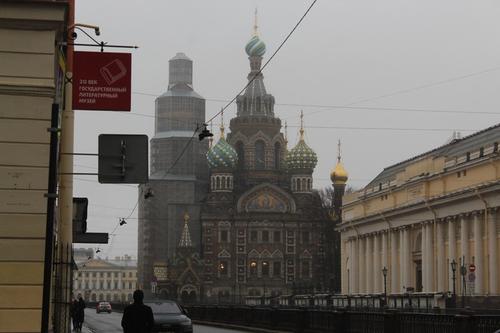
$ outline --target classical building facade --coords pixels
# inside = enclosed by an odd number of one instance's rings
[[[324,290],[328,287],[324,268],[325,262],[325,237],[324,232],[325,217],[322,211],[319,196],[313,193],[313,181],[312,174],[317,162],[317,155],[304,141],[304,127],[300,128],[300,138],[298,144],[288,152],[285,136],[281,133],[281,120],[275,116],[274,109],[275,98],[266,91],[260,68],[265,50],[264,42],[255,34],[245,47],[250,63],[249,83],[244,93],[237,98],[237,116],[230,121],[230,133],[226,139],[222,124],[220,140],[206,153],[210,171],[210,188],[201,212],[202,234],[202,255],[204,263],[203,279],[205,283],[203,299],[234,300],[244,296],[267,296],[298,292],[299,287],[302,291]]]
[[[112,259],[105,259],[90,257],[90,259],[81,257],[81,261],[77,261],[78,270],[74,272],[73,287],[74,296],[81,294],[87,302],[93,302],[103,301],[114,302],[128,302],[133,301],[132,295],[137,288],[137,261],[126,255]]]
[[[445,293],[455,290],[457,294],[484,296],[498,295],[500,279],[498,272],[499,258],[498,235],[500,231],[500,155],[498,145],[500,141],[500,125],[496,125],[461,139],[454,139],[449,143],[405,161],[386,168],[362,190],[344,197],[343,220],[340,226],[342,245],[342,293],[368,294],[384,292],[384,280],[382,269],[387,268],[387,292],[394,294],[408,292]],[[460,266],[465,266],[465,280],[460,274]],[[454,280],[452,262],[457,262]]]
[[[183,217],[186,212],[191,216],[191,230],[195,239],[194,246],[200,250],[200,224],[199,219],[201,203],[206,193],[208,173],[205,156],[208,149],[207,140],[199,141],[195,132],[196,125],[205,123],[205,100],[193,90],[192,78],[193,62],[184,53],[179,53],[169,61],[169,83],[167,91],[155,100],[155,134],[150,143],[151,151],[151,172],[148,183],[140,186],[138,212],[138,270],[140,287],[150,291],[153,279],[153,266],[158,262],[165,263],[175,256],[179,238],[183,227]]]
[[[60,262],[60,248],[71,249],[71,238],[67,244],[61,232],[63,219],[58,220],[59,229],[55,227],[55,220],[50,213],[56,211],[59,218],[59,208],[48,209],[47,196],[55,197],[55,193],[49,193],[49,173],[57,177],[55,172],[64,156],[53,155],[51,164],[51,132],[47,130],[52,127],[60,127],[59,117],[63,118],[68,112],[64,108],[64,90],[67,55],[71,54],[61,43],[66,41],[70,19],[68,2],[64,1],[0,1],[0,38],[2,46],[0,50],[0,270],[0,332],[39,332],[43,329],[48,330],[64,329],[64,324],[69,322],[69,317],[64,318],[64,307],[70,296],[70,284],[64,284],[63,280],[56,276],[56,268],[45,255],[51,247],[46,247],[46,239],[54,239],[54,262]],[[60,136],[67,138],[67,130],[63,128]],[[58,121],[51,124],[51,117]],[[64,198],[59,195],[58,204]]]

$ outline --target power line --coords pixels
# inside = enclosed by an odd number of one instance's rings
[[[244,87],[240,90],[238,94],[229,101],[223,108],[207,121],[207,123],[211,122],[215,118],[224,111],[236,100],[238,96],[242,94],[245,90],[262,72],[267,66],[270,62],[281,49],[295,31],[304,19],[315,4],[318,0],[314,0],[293,28],[278,47],[270,57],[264,64],[261,68]]]
[[[372,97],[366,98],[349,103],[344,105],[345,107],[366,102],[368,102],[393,96],[401,94],[404,94],[424,89],[445,84],[448,83],[464,79],[483,74],[500,70],[500,66],[496,66],[498,67],[494,67],[480,71],[463,75],[458,76],[447,79],[426,84],[410,88],[403,89],[397,90],[393,92]],[[324,110],[320,110],[309,114],[313,114],[317,113],[324,112]]]
[[[308,125],[307,128],[312,129],[327,129],[350,130],[372,130],[395,131],[418,131],[441,132],[446,132],[455,131],[466,132],[470,132],[479,131],[476,129],[461,129],[439,128],[415,128],[405,127],[407,128],[401,127],[370,127],[348,126],[320,126],[314,125],[312,126]],[[301,128],[297,125],[288,125],[288,127],[295,128]]]
[[[275,103],[276,106],[286,106],[302,108],[317,108],[326,109],[317,112],[331,111],[339,111],[343,109],[358,111],[380,111],[399,112],[422,113],[433,113],[456,114],[475,114],[496,115],[500,115],[500,112],[490,111],[477,111],[463,110],[424,108],[398,107],[370,106],[339,105],[329,104],[312,104],[290,103]],[[213,102],[220,102],[226,103],[231,101],[226,99],[205,98],[206,101]],[[126,113],[129,115],[147,117],[155,118],[157,116],[153,115],[140,113]],[[132,92],[135,94],[158,97],[159,94],[140,92]],[[172,118],[161,116],[157,119],[177,120]],[[315,112],[310,112],[307,114],[314,114]]]

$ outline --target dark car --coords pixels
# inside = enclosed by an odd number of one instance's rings
[[[111,313],[112,311],[112,310],[111,306],[109,302],[99,302],[97,306],[96,307],[96,313],[104,312]]]
[[[166,300],[159,301],[146,301],[144,304],[151,307],[154,316],[155,326],[152,332],[184,333],[192,333],[193,329],[191,320],[184,309],[174,301]]]

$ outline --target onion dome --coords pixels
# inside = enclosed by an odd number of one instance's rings
[[[339,161],[331,172],[330,175],[331,181],[335,184],[344,184],[347,182],[348,178],[348,174],[346,170],[344,168],[342,162]]]
[[[266,47],[264,42],[259,38],[258,33],[257,12],[257,8],[255,11],[254,31],[254,35],[246,45],[245,50],[248,56],[252,57],[256,56],[258,57],[262,57],[266,51]]]
[[[313,170],[317,164],[318,159],[316,153],[305,143],[304,136],[304,131],[302,121],[303,115],[301,112],[301,121],[300,138],[298,144],[288,152],[286,159],[286,163],[288,170],[292,171],[295,169],[308,169]]]
[[[266,50],[266,47],[264,42],[256,35],[254,35],[246,45],[245,50],[248,56],[253,57],[251,56],[256,56],[261,57],[265,54]]]
[[[220,131],[221,129],[221,136],[218,142],[207,152],[206,156],[210,169],[225,168],[229,168],[233,169],[236,167],[238,159],[238,155],[235,149],[225,140],[224,135],[224,127],[221,123]]]
[[[338,146],[338,150],[337,163],[334,169],[332,170],[330,174],[330,178],[333,184],[336,185],[345,185],[348,179],[348,174],[343,165],[341,161],[341,159],[340,148],[341,144],[339,139]]]

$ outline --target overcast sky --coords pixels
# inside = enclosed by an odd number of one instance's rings
[[[329,172],[336,162],[336,140],[342,139],[343,160],[350,177],[349,184],[356,188],[362,188],[385,167],[445,143],[456,129],[464,136],[497,123],[500,119],[500,7],[499,1],[389,0],[318,0],[309,14],[264,72],[266,88],[276,99],[275,115],[288,122],[289,148],[296,144],[300,109],[304,110],[307,142],[317,153],[319,161],[314,174],[315,188],[329,186]],[[194,62],[194,89],[206,98],[207,119],[224,105],[219,100],[230,100],[246,83],[249,66],[244,47],[252,34],[254,11],[258,6],[260,35],[267,46],[264,62],[273,53],[312,1],[284,0],[185,0],[179,1],[165,0],[131,1],[77,0],[76,22],[99,25],[102,33],[97,39],[116,44],[139,45],[139,49],[132,51],[132,109],[131,113],[77,111],[75,123],[75,152],[97,152],[97,136],[103,133],[153,134],[155,97],[168,89],[168,60],[178,52],[185,52]],[[133,185],[102,185],[97,182],[97,177],[75,176],[74,196],[86,196],[90,200],[88,223],[89,231],[112,232],[120,217],[128,216],[137,201],[137,187]],[[110,245],[101,246],[102,254],[111,257],[126,254],[137,255],[137,221],[135,211],[127,225],[118,228]],[[97,157],[77,157],[75,161],[75,172],[96,172]],[[226,123],[235,113],[235,104],[225,114]],[[88,42],[81,33],[76,42]]]

